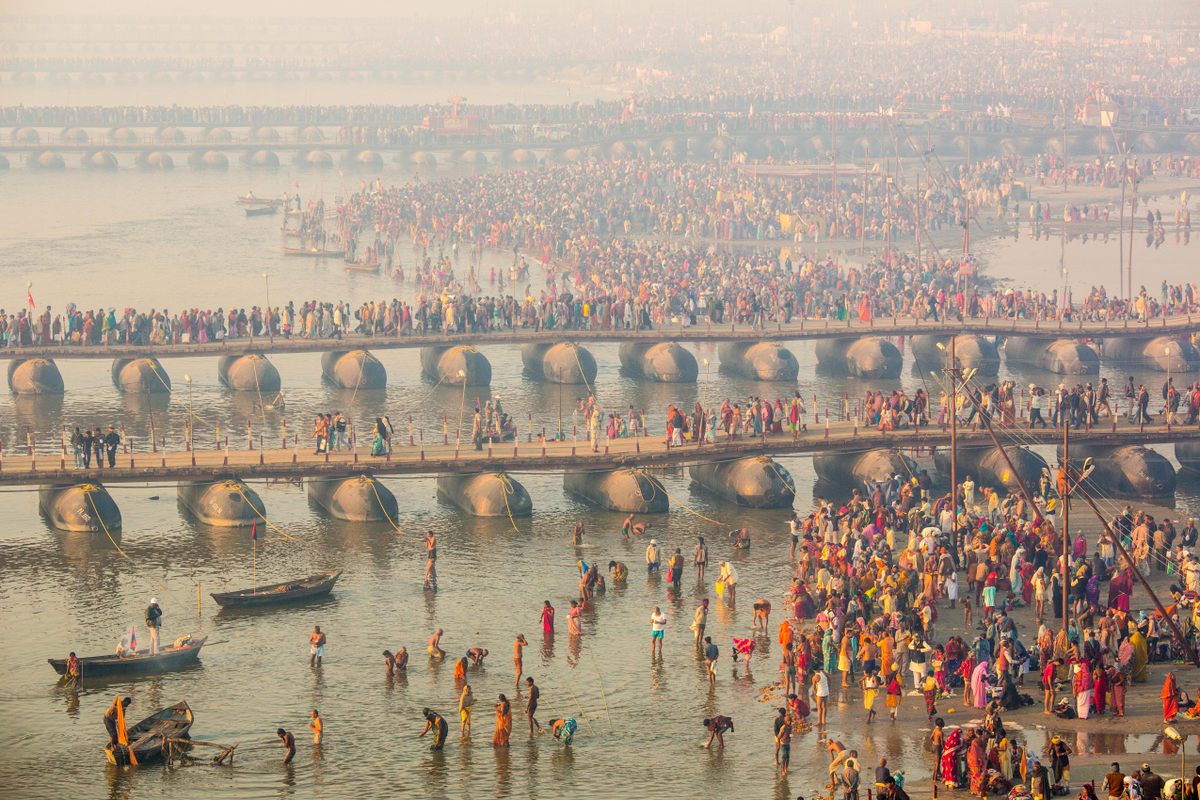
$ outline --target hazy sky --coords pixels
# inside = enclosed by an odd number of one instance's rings
[[[511,11],[521,14],[530,12],[572,14],[581,10],[598,12],[622,7],[632,10],[645,7],[642,0],[509,0],[502,2],[486,0],[339,0],[335,2],[307,0],[167,0],[148,2],[144,0],[105,0],[100,6],[91,0],[0,0],[0,15],[64,16],[94,16],[101,8],[105,14],[163,17],[253,16],[262,17],[316,16],[329,17],[386,17],[402,19],[407,16],[453,16],[457,14],[472,13],[501,16]],[[678,0],[664,0],[657,5],[666,9],[674,5],[684,8],[689,4]],[[783,6],[787,0],[770,0],[769,5]]]

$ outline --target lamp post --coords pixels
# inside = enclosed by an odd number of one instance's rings
[[[563,381],[558,381],[558,429],[556,439],[558,441],[563,441]]]
[[[1180,781],[1186,781],[1185,764],[1185,749],[1186,739],[1172,726],[1166,726],[1163,730],[1164,736],[1178,745],[1180,753],[1181,764],[1180,771]]]
[[[465,370],[459,369],[456,374],[461,381],[462,389],[460,405],[460,413],[456,435],[456,450],[461,446],[461,435],[464,411],[465,411],[465,398],[467,386]]]
[[[271,323],[271,308],[269,296],[269,274],[266,272],[261,273],[265,283],[266,306],[264,316],[264,320],[268,333],[269,341],[273,344],[273,329]]]
[[[1163,353],[1166,357],[1166,397],[1162,398],[1166,405],[1165,411],[1166,423],[1166,427],[1171,427],[1171,345],[1169,344],[1163,349]]]
[[[192,378],[190,373],[185,373],[183,377],[188,391],[188,415],[187,438],[188,449],[192,456],[193,464],[195,459],[194,450],[194,415],[193,411]]]

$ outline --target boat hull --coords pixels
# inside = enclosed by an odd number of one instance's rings
[[[224,593],[214,593],[210,596],[224,609],[252,609],[273,607],[305,602],[325,597],[331,592],[341,573],[328,573],[320,576],[313,576],[307,579],[264,587],[258,589]]]
[[[188,738],[190,729],[194,719],[193,713],[185,701],[173,706],[159,710],[128,730],[128,740],[140,766],[162,759],[165,755],[167,738]],[[109,763],[120,766],[130,763],[124,747],[109,744],[104,749],[104,754]]]
[[[160,650],[158,654],[151,656],[148,650],[140,650],[135,657],[118,658],[114,655],[80,658],[81,674],[83,679],[155,674],[183,669],[198,663],[200,652],[207,639],[199,639],[184,647],[177,649]],[[48,659],[49,664],[60,675],[66,674],[66,659]]]

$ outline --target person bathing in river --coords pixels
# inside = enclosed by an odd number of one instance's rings
[[[437,660],[440,660],[445,657],[446,653],[440,646],[440,640],[444,633],[443,628],[438,628],[431,636],[427,645],[427,651],[430,657]]]

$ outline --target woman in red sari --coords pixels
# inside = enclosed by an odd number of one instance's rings
[[[962,743],[962,728],[956,728],[947,734],[940,756],[940,778],[949,786],[958,786],[957,761]]]
[[[1107,703],[1107,693],[1109,688],[1107,674],[1104,668],[1097,663],[1093,668],[1093,679],[1094,685],[1093,702],[1095,713],[1101,715],[1105,714]]]
[[[1163,705],[1163,722],[1166,723],[1172,722],[1178,714],[1178,690],[1175,676],[1173,672],[1167,672],[1161,692],[1161,697]]]

